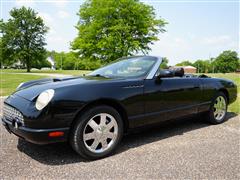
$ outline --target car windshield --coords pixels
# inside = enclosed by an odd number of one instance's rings
[[[142,57],[135,57],[125,58],[106,66],[96,70],[89,74],[89,76],[100,76],[112,78],[113,77],[124,77],[133,78],[144,77],[147,75],[154,65],[156,63],[157,59],[156,57],[152,57],[144,56]]]

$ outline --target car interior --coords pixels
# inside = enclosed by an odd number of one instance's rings
[[[159,69],[159,70],[156,75],[157,77],[164,78],[172,78],[176,77],[189,78],[197,77],[202,78],[209,78],[209,76],[203,74],[199,75],[192,74],[186,73],[186,75],[183,68],[175,68],[173,69]]]
[[[184,75],[184,69],[182,68],[177,68],[173,69],[159,69],[159,70],[156,75],[157,76],[161,78],[165,78],[176,77],[183,77]]]

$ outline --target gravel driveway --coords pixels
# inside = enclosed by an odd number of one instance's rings
[[[165,123],[153,129],[128,135],[123,140],[115,155],[96,161],[86,161],[80,158],[70,147],[67,143],[62,143],[40,146],[29,143],[10,134],[0,125],[1,142],[0,147],[0,179],[13,179],[11,178],[24,179],[28,178],[37,179],[71,179],[75,178],[84,179],[145,179],[203,179],[240,179],[240,117],[235,114],[229,113],[228,119],[224,124],[212,126],[202,122],[197,118]]]

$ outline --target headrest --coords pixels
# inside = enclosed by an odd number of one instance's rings
[[[184,69],[182,68],[174,68],[173,70],[174,76],[176,76],[180,77],[184,76]]]

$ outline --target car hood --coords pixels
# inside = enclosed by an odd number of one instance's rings
[[[52,89],[56,90],[60,88],[64,88],[72,86],[89,84],[96,83],[101,83],[107,81],[114,80],[110,78],[98,77],[84,76],[82,77],[77,77],[57,78],[50,78],[33,81],[30,81],[22,84],[20,88],[15,92],[14,91],[14,95],[16,95],[28,100],[32,101],[42,92],[48,89]]]

